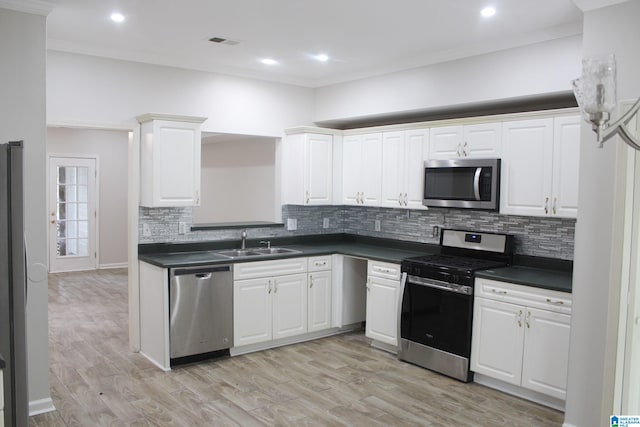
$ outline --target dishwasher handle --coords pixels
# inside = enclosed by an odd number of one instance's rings
[[[199,268],[195,267],[185,268],[172,269],[173,276],[190,275],[194,275],[199,278],[203,278],[210,277],[211,273],[226,272],[231,271],[231,265],[224,265],[222,266],[204,266]]]

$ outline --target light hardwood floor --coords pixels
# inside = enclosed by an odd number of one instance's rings
[[[168,373],[162,372],[143,357],[128,350],[127,301],[127,284],[126,269],[79,273],[53,274],[49,276],[49,308],[51,392],[57,411],[32,417],[29,426],[260,426],[264,425],[399,426],[560,426],[563,420],[562,413],[474,384],[465,384],[397,360],[393,355],[371,348],[362,334],[348,334],[246,355],[210,361],[178,368]]]

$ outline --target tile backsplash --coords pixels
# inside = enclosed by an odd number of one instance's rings
[[[297,230],[291,231],[276,227],[250,228],[249,238],[263,238],[314,234],[345,233],[435,244],[439,243],[438,231],[443,228],[449,228],[513,234],[515,238],[515,252],[519,254],[573,260],[575,219],[550,218],[503,215],[494,212],[454,209],[409,210],[388,208],[344,206],[310,206],[284,205],[282,209],[283,223],[289,218],[297,218]],[[193,222],[192,208],[151,208],[139,207],[139,243],[211,241],[239,239],[240,229],[204,230],[190,231],[179,235],[179,222],[186,222],[189,227]],[[323,221],[328,218],[328,228],[323,228]],[[376,231],[376,221],[379,221],[379,231]],[[148,236],[143,231],[143,227],[148,228]]]

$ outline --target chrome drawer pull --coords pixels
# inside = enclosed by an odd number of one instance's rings
[[[557,301],[552,301],[552,300],[548,298],[547,297],[546,302],[553,304],[560,305],[564,305],[564,302],[559,300]]]

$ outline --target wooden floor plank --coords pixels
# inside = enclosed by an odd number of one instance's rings
[[[466,384],[398,360],[394,355],[371,347],[362,333],[354,333],[228,358],[222,358],[179,367],[164,373],[139,354],[130,352],[128,346],[127,269],[115,269],[91,272],[51,274],[49,278],[49,328],[51,395],[57,410],[29,418],[31,427],[112,426],[360,426],[490,426],[501,425],[534,427],[561,426],[563,413],[475,384]]]

